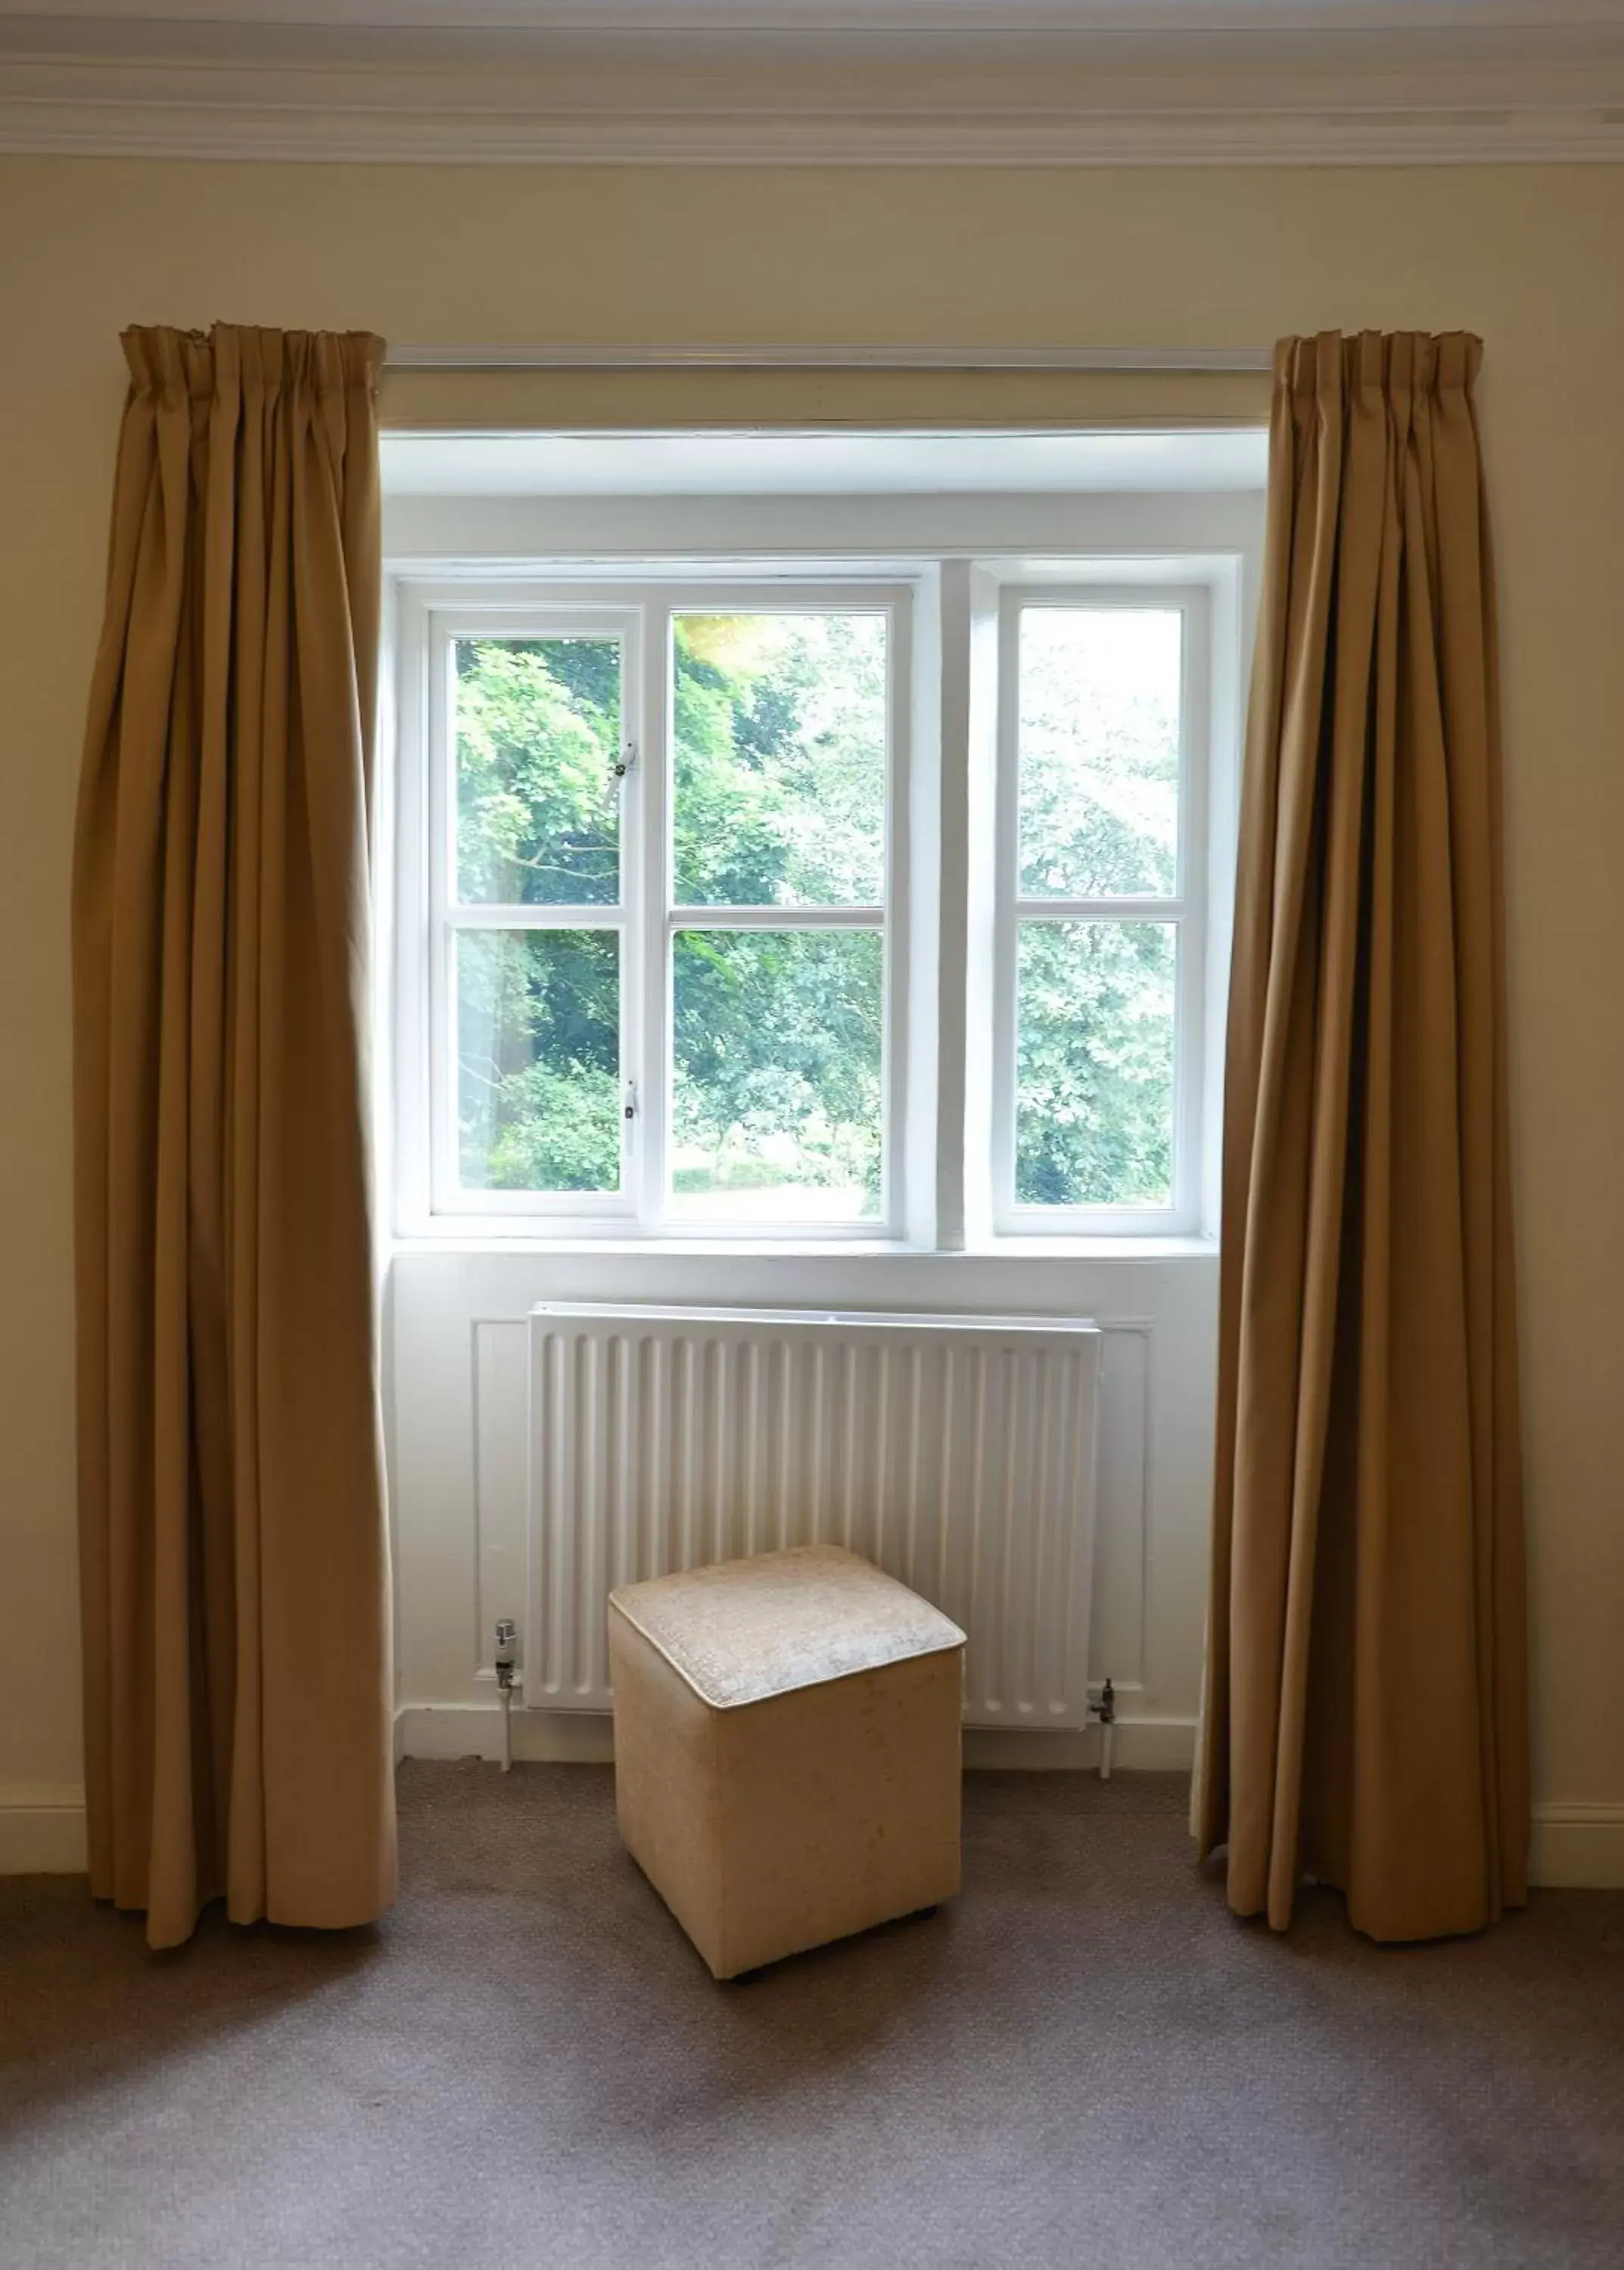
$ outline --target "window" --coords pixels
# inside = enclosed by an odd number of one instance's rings
[[[559,588],[488,606],[447,599],[415,610],[423,676],[429,1187],[436,1216],[553,1216],[561,1228],[875,1235],[894,1228],[892,842],[900,744],[896,671],[907,648],[908,593],[889,588],[683,585],[612,594]]]
[[[993,1128],[994,1219],[1004,1230],[1193,1228],[1199,1211],[1198,1109],[1203,1032],[1205,779],[1196,690],[1205,682],[1205,594],[1198,590],[1008,588],[1002,593]]]
[[[1242,552],[1131,556],[1109,556],[758,560],[748,572],[687,559],[562,569],[548,581],[402,576],[393,586],[398,649],[396,1218],[409,1234],[786,1242],[849,1239],[948,1249],[1000,1239],[1203,1235],[1212,1226],[1221,932],[1240,703]]]

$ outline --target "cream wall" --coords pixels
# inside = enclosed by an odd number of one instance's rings
[[[1481,395],[1502,568],[1508,724],[1512,1015],[1532,1560],[1538,1797],[1547,1805],[1624,1806],[1624,168],[1287,172],[688,172],[268,167],[0,160],[0,1023],[9,1071],[0,1134],[5,1267],[0,1277],[0,1800],[78,1781],[72,1465],[67,888],[78,742],[100,603],[107,509],[122,380],[115,333],[130,320],[368,326],[405,339],[774,339],[1252,344],[1318,326],[1473,327],[1487,342]]]

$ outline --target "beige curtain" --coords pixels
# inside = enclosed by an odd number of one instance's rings
[[[1529,1821],[1524,1576],[1507,1104],[1495,612],[1472,388],[1481,349],[1473,338],[1327,335],[1281,345],[1272,406],[1267,545],[1243,795],[1227,1068],[1216,1503],[1208,1670],[1196,1827],[1206,1851],[1227,1843],[1230,1905],[1285,1928],[1304,1873],[1345,1888],[1353,1924],[1378,1940],[1409,1940],[1475,1930],[1525,1897]]]
[[[367,1146],[367,828],[380,600],[375,338],[218,327],[207,337],[145,328],[124,335],[130,381],[117,464],[106,619],[93,681],[80,794],[74,892],[81,1547],[91,1870],[93,1892],[145,1913],[153,1947],[183,1941],[204,1903],[223,1894],[233,1918],[341,1927],[376,1917],[393,1897],[394,1871],[387,1593]]]

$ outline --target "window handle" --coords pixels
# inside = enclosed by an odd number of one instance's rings
[[[623,1118],[629,1123],[635,1118],[637,1110],[637,1088],[635,1080],[628,1079],[624,1083],[623,1094]]]
[[[620,757],[610,766],[611,783],[617,784],[623,781],[636,764],[638,753],[637,744],[633,741],[627,741],[623,746]]]

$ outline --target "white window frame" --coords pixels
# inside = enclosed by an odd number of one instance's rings
[[[993,1232],[1005,1237],[1174,1237],[1195,1234],[1202,1225],[1204,1061],[1206,1043],[1211,687],[1210,590],[1199,583],[1061,582],[1002,582],[999,590],[990,1161]],[[1178,612],[1182,619],[1177,867],[1174,894],[1101,897],[1022,896],[1020,888],[1020,642],[1022,614],[1042,608]],[[1175,931],[1172,1194],[1166,1206],[1037,1206],[1018,1204],[1015,1192],[1020,936],[1028,923],[1165,922]]]
[[[399,1219],[414,1230],[593,1239],[691,1239],[783,1243],[894,1240],[900,1235],[906,1116],[908,786],[910,766],[913,586],[889,577],[791,578],[733,573],[649,576],[547,579],[487,584],[399,582],[394,611],[398,644],[397,829],[398,875],[396,1178]],[[674,615],[701,612],[877,612],[887,619],[887,746],[882,900],[848,907],[697,906],[675,901],[672,872],[673,677],[668,666]],[[878,1214],[842,1220],[730,1220],[672,1205],[666,1182],[671,1102],[672,940],[680,930],[878,930],[883,946],[881,1199]],[[621,640],[622,754],[619,901],[615,905],[465,905],[456,902],[452,646],[457,639],[597,634]],[[499,1191],[463,1188],[456,1170],[455,938],[463,931],[611,931],[620,938],[620,1092],[632,1114],[622,1120],[620,1188],[616,1193]]]
[[[569,1247],[605,1240],[634,1250],[793,1253],[1175,1256],[1209,1249],[1217,1235],[1224,1004],[1246,663],[1261,567],[1262,495],[1191,489],[1166,494],[831,499],[627,500],[409,498],[387,534],[385,618],[391,649],[380,710],[385,752],[378,854],[398,884],[381,899],[379,1192],[398,1245]],[[887,1110],[883,1215],[858,1223],[708,1220],[662,1209],[664,1167],[644,1115],[639,1170],[619,1203],[469,1192],[467,1208],[438,1208],[433,1186],[426,740],[428,618],[571,605],[602,617],[644,606],[658,593],[675,609],[726,604],[790,606],[812,597],[893,605],[884,1091]],[[1010,887],[998,822],[1000,714],[1012,680],[999,659],[1005,593],[1081,603],[1187,604],[1187,790],[1180,894],[1188,933],[1176,1047],[1177,1204],[1165,1210],[1013,1208],[1009,1135],[994,1169],[995,1089],[1006,1078],[1011,1105],[997,1113],[1012,1136],[1012,906],[1002,931],[996,913]],[[666,791],[670,722],[657,696],[663,673],[644,668],[622,731],[639,743],[639,790],[622,818],[626,961],[645,974],[622,1025],[628,1072],[661,1059],[670,1005],[645,939],[683,919],[645,855],[641,822]]]

